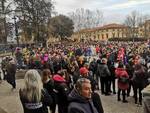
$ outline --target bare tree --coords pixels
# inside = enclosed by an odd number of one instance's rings
[[[80,8],[82,9],[78,9],[74,12],[71,12],[67,15],[73,20],[74,24],[75,31],[78,31],[82,29],[91,28],[99,26],[103,23],[103,14],[102,12],[98,10],[94,11],[88,10],[90,9],[86,9]]]
[[[146,19],[148,19],[148,15],[143,15],[136,11],[132,11],[131,14],[127,15],[127,16],[124,22],[126,26],[127,25],[129,28],[129,36],[133,38],[137,37],[138,35],[138,30],[137,29],[138,27],[143,25]]]

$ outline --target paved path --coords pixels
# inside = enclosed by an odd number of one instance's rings
[[[0,85],[0,113],[23,113],[23,111],[19,98],[18,92],[20,87],[22,87],[23,79],[18,79],[17,82],[17,90],[13,92],[11,90],[11,86],[5,81],[3,81]],[[143,108],[141,107],[136,107],[138,106],[134,104],[133,97],[129,97],[127,100],[130,102],[128,103],[126,103],[118,102],[116,98],[116,95],[106,96],[101,95],[102,102],[104,109],[105,113],[143,113]]]
[[[7,112],[0,108],[0,113],[7,113]]]

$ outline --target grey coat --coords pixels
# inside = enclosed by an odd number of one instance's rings
[[[106,64],[98,64],[97,69],[97,75],[101,77],[107,77],[111,75],[108,67]]]

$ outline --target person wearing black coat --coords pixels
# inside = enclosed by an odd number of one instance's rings
[[[107,64],[109,69],[111,73],[109,74],[111,74],[109,84],[109,89],[110,91],[108,92],[112,92],[113,89],[113,94],[116,94],[116,84],[115,86],[116,82],[115,69],[117,68],[114,67],[114,63],[113,63],[109,61]],[[111,91],[111,87],[112,85],[112,89]]]
[[[68,105],[67,97],[69,93],[69,89],[67,85],[66,80],[65,80],[63,75],[59,73],[60,74],[57,74],[53,76],[54,84],[55,89],[57,93],[56,92],[57,97],[58,111],[58,113],[67,113],[67,109]]]
[[[19,91],[20,99],[23,106],[24,113],[48,113],[47,105],[48,106],[50,106],[52,102],[52,98],[51,97],[46,90],[43,89],[41,92],[43,93],[41,93],[42,97],[40,102],[33,101],[31,102],[26,98],[25,98],[23,93],[25,93],[21,90]]]
[[[97,92],[93,92],[92,95],[92,100],[94,105],[98,112],[99,113],[104,113],[104,112],[101,100],[100,96]]]
[[[130,96],[131,88],[132,86],[133,88],[133,83],[131,79],[132,79],[133,75],[133,70],[134,72],[133,66],[130,66],[132,65],[128,63],[127,65],[126,63],[126,69],[129,76],[129,88],[127,90],[127,96]]]
[[[32,69],[32,70],[27,71],[24,78],[24,87],[23,87],[19,90],[19,94],[20,100],[22,104],[24,112],[25,113],[48,113],[48,109],[47,106],[50,106],[52,103],[52,99],[51,97],[45,89],[43,89],[43,86],[41,78],[38,72],[37,71]]]
[[[93,72],[93,75],[97,74],[96,73],[96,71],[97,65],[95,57],[92,62],[91,62],[89,66],[89,70]]]
[[[80,78],[77,82],[75,87],[71,92],[68,97],[69,104],[68,109],[68,113],[104,113],[102,112],[98,112],[96,108],[93,103],[92,96],[92,92],[91,87],[90,80],[85,78]]]
[[[109,86],[110,76],[111,75],[107,65],[107,59],[106,58],[102,58],[101,63],[102,64],[98,64],[97,69],[97,76],[101,77],[100,78],[101,86],[101,93],[106,95],[110,95],[109,90],[110,90]]]
[[[54,74],[56,74],[60,69],[61,71],[62,65],[62,64],[60,60],[61,59],[56,58],[53,62],[53,64]]]
[[[91,75],[89,70],[85,67],[81,67],[80,70],[80,75],[77,80],[81,78],[86,78],[90,80],[92,88],[92,92],[93,91],[97,88],[98,85],[96,80],[95,80],[93,75]]]
[[[49,95],[51,95],[53,100],[52,104],[50,106],[51,113],[55,113],[56,107],[56,102],[57,98],[56,93],[54,87],[55,89],[54,85],[54,81],[52,80],[52,76],[50,70],[48,69],[44,69],[43,72],[42,77],[43,87],[48,91]]]
[[[16,87],[16,83],[15,76],[17,68],[16,61],[15,63],[14,59],[11,59],[6,67],[6,73],[7,71],[6,78],[7,82],[12,85],[12,86],[13,91]]]
[[[134,94],[135,104],[137,104],[138,100],[137,94],[138,92],[137,91],[139,90],[139,104],[142,105],[142,92],[140,92],[144,89],[146,81],[148,76],[147,75],[144,67],[140,64],[136,64],[134,70],[134,71],[132,79],[133,85]]]
[[[89,74],[89,70],[88,72],[87,68],[83,67],[80,69],[80,74],[81,74],[78,79],[78,80],[82,79],[86,79],[90,80],[91,87],[92,91],[92,98],[91,98],[95,108],[97,109],[98,113],[103,113],[104,112],[103,109],[101,102],[100,95],[96,92],[95,92],[97,88],[97,84],[96,80],[94,80],[93,76]]]

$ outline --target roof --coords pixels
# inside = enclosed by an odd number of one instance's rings
[[[120,24],[113,23],[111,24],[105,25],[100,28],[101,29],[106,29],[119,28],[126,28],[127,26]]]
[[[91,32],[99,30],[103,30],[110,29],[119,28],[117,29],[122,28],[127,28],[127,26],[121,24],[111,23],[113,24],[109,24],[99,27],[98,27],[87,29],[83,29],[78,32],[83,32],[81,33],[86,32]]]

